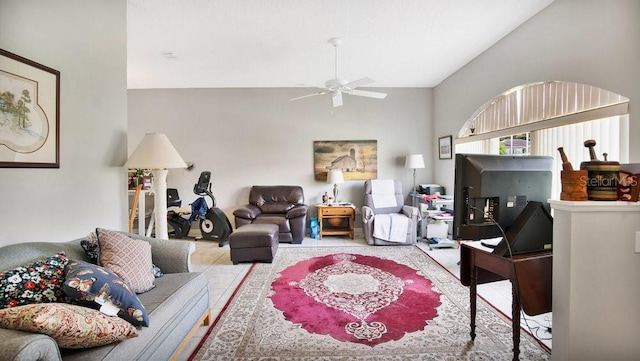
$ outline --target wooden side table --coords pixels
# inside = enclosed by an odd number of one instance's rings
[[[318,204],[319,232],[319,240],[325,235],[349,235],[353,240],[354,238],[355,208],[353,205],[334,205]]]

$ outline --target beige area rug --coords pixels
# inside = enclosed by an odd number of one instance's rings
[[[318,248],[302,247],[280,248],[273,264],[255,264],[190,358],[194,360],[497,360],[511,360],[513,356],[511,321],[482,300],[478,300],[476,339],[471,343],[469,333],[469,289],[417,247],[348,247]],[[532,337],[523,331],[520,344],[520,360],[549,360],[551,354]],[[433,299],[428,302],[420,302],[419,295]]]

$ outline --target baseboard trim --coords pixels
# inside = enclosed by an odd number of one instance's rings
[[[211,316],[210,309],[208,308],[200,317],[197,323],[193,327],[185,338],[174,352],[169,359],[169,361],[176,361],[191,339],[201,326],[208,326],[211,321]]]

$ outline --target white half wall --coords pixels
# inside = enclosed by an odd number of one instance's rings
[[[0,246],[15,243],[37,241],[65,241],[85,236],[96,227],[127,229],[126,171],[122,167],[127,157],[126,68],[126,1],[38,0],[29,1],[1,0],[0,5],[0,48],[60,71],[61,77],[60,112],[60,169],[1,168],[0,187],[2,191],[2,205],[0,209]]]
[[[637,307],[637,301],[640,297],[640,288],[636,286],[640,269],[639,254],[635,252],[640,226],[640,204],[631,202],[613,202],[591,201],[586,202],[552,201],[550,206],[554,209],[553,290],[553,342],[552,361],[574,360],[579,361],[622,360],[635,360],[640,354],[640,346],[638,342],[640,311]]]
[[[377,140],[378,152],[378,178],[393,178],[402,180],[407,195],[412,185],[412,171],[403,167],[406,154],[421,153],[425,157],[425,168],[417,171],[417,182],[433,182],[432,164],[434,136],[432,130],[432,88],[387,88],[375,90],[389,93],[385,100],[381,100],[345,95],[343,107],[332,108],[330,96],[317,96],[294,101],[288,99],[310,93],[317,90],[301,88],[253,88],[249,89],[197,89],[129,90],[128,106],[129,110],[128,147],[133,151],[145,133],[154,131],[166,134],[185,161],[195,163],[193,170],[175,169],[169,171],[168,186],[177,189],[185,207],[196,198],[193,189],[201,171],[212,171],[212,188],[218,204],[233,222],[232,212],[239,206],[247,203],[250,187],[254,185],[299,185],[303,187],[307,204],[312,205],[319,202],[324,191],[332,194],[332,185],[314,180],[313,163],[313,140]],[[354,202],[360,208],[364,198],[363,181],[347,181],[339,186],[341,200]]]

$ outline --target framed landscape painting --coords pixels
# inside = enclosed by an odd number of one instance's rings
[[[4,50],[0,48],[0,167],[10,167],[59,168],[59,116],[60,72]]]
[[[314,141],[314,170],[315,180],[320,181],[326,181],[329,169],[342,169],[344,180],[365,180],[377,178],[377,140],[348,140],[346,141]]]
[[[438,139],[439,153],[439,159],[452,159],[452,136],[443,136],[445,137],[441,137]]]

